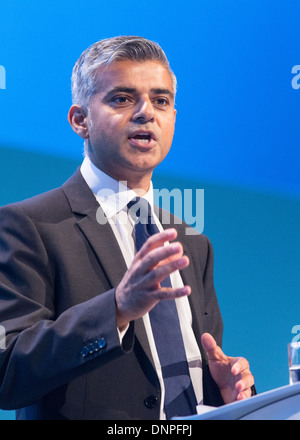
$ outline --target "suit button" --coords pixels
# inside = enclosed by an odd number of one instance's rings
[[[107,345],[107,343],[105,339],[103,338],[99,338],[98,340],[90,341],[86,343],[83,347],[81,351],[81,356],[84,358],[89,357],[87,356],[92,355],[96,352],[103,350]]]
[[[83,358],[84,358],[89,354],[89,350],[87,346],[84,346],[81,351],[80,353]]]
[[[158,398],[153,395],[148,396],[144,401],[144,405],[149,409],[153,409],[157,404],[158,400]]]
[[[100,348],[100,350],[106,347],[107,343],[105,339],[103,338],[98,339],[100,340],[95,341],[96,345],[96,350],[97,352]]]

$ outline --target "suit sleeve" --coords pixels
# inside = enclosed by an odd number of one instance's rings
[[[0,208],[0,323],[1,327],[0,352],[0,408],[10,410],[30,405],[55,388],[131,350],[133,338],[132,331],[128,331],[121,347],[116,323],[114,288],[82,303],[75,305],[56,317],[55,312],[55,276],[49,262],[47,251],[35,225],[18,205]]]

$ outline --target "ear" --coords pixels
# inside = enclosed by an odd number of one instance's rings
[[[81,106],[77,105],[72,105],[69,111],[68,118],[68,120],[74,132],[84,139],[88,139],[89,135],[88,131],[87,116],[86,112]]]

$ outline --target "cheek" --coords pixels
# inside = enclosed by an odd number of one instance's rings
[[[98,145],[101,145],[114,144],[114,141],[118,141],[121,135],[121,133],[117,126],[111,124],[107,121],[101,119],[101,123],[97,122],[92,129],[90,133],[90,137],[92,142]]]
[[[106,137],[111,136],[113,137],[118,135],[124,128],[124,115],[118,114],[112,111],[108,110],[106,111],[97,111],[91,112],[90,119],[90,126],[92,133],[93,131],[93,136],[98,138],[102,136]]]
[[[165,129],[163,131],[163,138],[165,145],[165,146],[170,148],[173,139],[174,133],[174,124],[172,123],[170,123],[165,125]]]

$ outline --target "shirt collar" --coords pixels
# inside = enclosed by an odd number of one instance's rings
[[[99,169],[92,163],[88,157],[85,157],[80,169],[81,173],[83,177],[95,196],[104,211],[107,218],[110,218],[125,208],[126,208],[128,203],[138,195],[134,190],[128,188],[125,182],[117,181]],[[151,180],[149,190],[143,196],[149,203],[153,210],[153,185]]]

